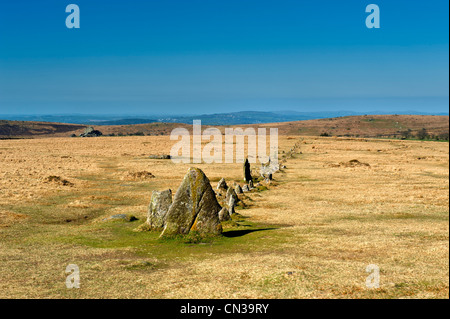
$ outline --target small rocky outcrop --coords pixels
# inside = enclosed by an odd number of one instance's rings
[[[243,191],[240,185],[238,183],[235,187],[235,193],[238,194],[242,194],[243,192]]]
[[[181,234],[183,235],[192,232],[196,232],[207,235],[218,235],[222,233],[222,227],[219,218],[219,213],[222,208],[217,201],[216,196],[210,184],[209,180],[206,176],[203,171],[197,168],[190,168],[176,193],[172,204],[167,214],[165,227],[161,236],[169,236]]]
[[[87,127],[83,133],[79,135],[81,136],[79,137],[96,137],[104,135],[99,131],[94,129],[93,127]]]

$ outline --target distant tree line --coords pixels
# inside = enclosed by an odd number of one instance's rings
[[[151,133],[145,134],[144,132],[138,131],[139,132],[130,133],[126,133],[120,132],[116,134],[114,133],[107,134],[107,136],[151,136],[164,135],[164,133],[162,132],[155,133]]]
[[[405,140],[407,139],[426,140],[445,141],[449,141],[449,132],[446,132],[438,134],[433,134],[428,132],[426,128],[422,128],[420,131],[414,132],[410,129],[403,131],[399,131],[393,134],[378,134],[375,136],[359,135],[361,134],[354,135],[350,134],[336,135],[339,137],[343,136],[344,137],[365,137],[388,138],[401,139]],[[333,136],[333,134],[326,132],[322,132],[319,136],[326,137]]]
[[[411,129],[406,130],[401,132],[401,138],[404,139],[409,139],[428,140],[445,141],[449,141],[449,132],[446,132],[438,134],[432,134],[428,132],[426,128],[422,128],[422,129],[415,133],[413,133]]]

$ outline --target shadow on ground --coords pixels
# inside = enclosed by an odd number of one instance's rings
[[[261,231],[274,230],[279,228],[273,227],[271,228],[252,229],[240,230],[232,230],[224,232],[223,233],[222,235],[225,237],[232,238],[239,237],[255,232]]]

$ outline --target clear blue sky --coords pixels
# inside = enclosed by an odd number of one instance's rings
[[[394,112],[399,111],[448,112],[449,82],[449,32],[448,1],[348,0],[339,1],[303,0],[134,0],[125,1],[108,0],[0,0],[0,114],[125,113],[149,114],[156,113],[208,113],[250,110],[274,111],[278,110],[311,111],[341,110]],[[381,11],[381,29],[367,29],[365,25],[365,6],[371,3],[378,4]],[[71,3],[79,5],[81,13],[81,29],[67,29],[65,6]]]

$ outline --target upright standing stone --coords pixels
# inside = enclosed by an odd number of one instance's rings
[[[233,214],[235,214],[235,211],[236,201],[234,197],[230,197],[228,201],[228,210],[230,217]]]
[[[172,203],[172,191],[170,189],[163,191],[153,191],[150,203],[148,209],[147,221],[146,222],[151,230],[161,230],[165,226],[166,216]]]
[[[252,180],[250,164],[248,160],[248,158],[246,158],[246,159],[243,166],[244,168],[244,179],[247,183],[248,182]]]
[[[219,182],[217,186],[217,190],[225,190],[225,192],[228,188],[228,186],[224,178],[222,178]]]
[[[165,227],[161,236],[181,234],[187,234],[193,230],[202,234],[208,234],[217,235],[222,233],[222,227],[219,218],[219,214],[221,207],[217,201],[215,194],[208,179],[200,169],[196,168],[190,168],[175,195],[174,200],[167,214],[166,223]]]
[[[236,194],[242,194],[243,192],[243,191],[240,185],[238,183],[235,187],[235,190]]]
[[[230,187],[231,188],[228,188],[226,195],[226,202],[229,203],[230,198],[233,197],[236,204],[239,200],[239,199],[235,191],[235,190]]]
[[[231,219],[230,214],[227,208],[225,207],[223,207],[219,213],[219,220],[222,221],[227,221]]]

